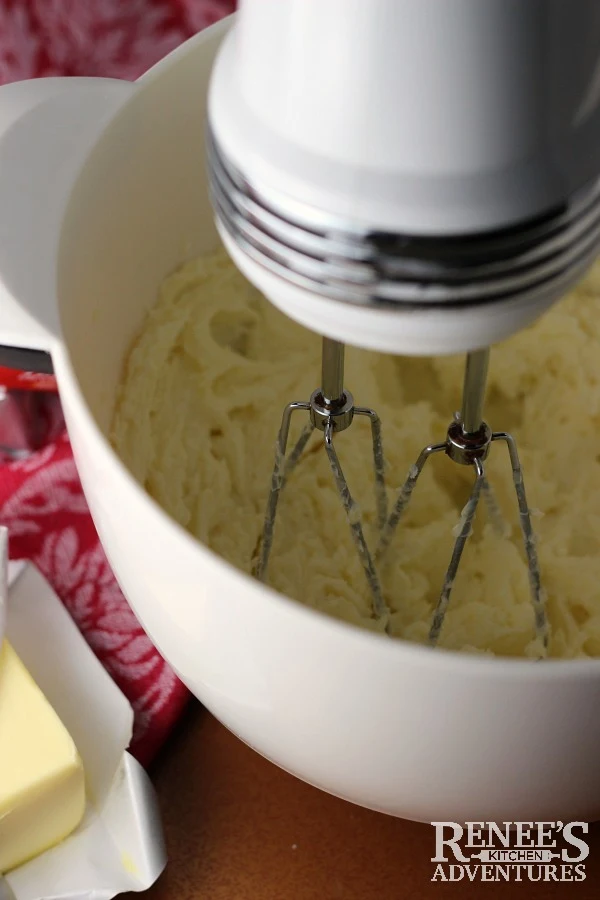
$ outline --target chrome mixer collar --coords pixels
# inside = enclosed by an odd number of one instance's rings
[[[282,281],[320,296],[373,309],[393,309],[405,311],[462,308],[517,301],[523,304],[531,293],[563,291],[592,263],[600,247],[600,177],[560,206],[526,222],[492,232],[434,237],[399,233],[367,231],[353,223],[336,221],[322,211],[297,205],[290,198],[276,197],[262,186],[250,184],[219,147],[212,131],[208,129],[208,157],[211,198],[222,229],[248,258]]]

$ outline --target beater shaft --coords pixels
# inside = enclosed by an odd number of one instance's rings
[[[322,338],[321,392],[325,405],[333,405],[339,402],[344,394],[344,368],[345,346],[341,343],[328,338]]]
[[[461,423],[462,429],[465,434],[477,434],[483,423],[483,410],[490,354],[489,347],[469,353],[466,360],[461,409],[460,413],[455,416],[455,420]],[[506,536],[508,531],[489,481],[484,476],[481,486],[481,491],[484,497],[491,523],[498,535]]]
[[[460,420],[463,430],[467,434],[474,434],[478,432],[483,421],[483,409],[490,353],[489,348],[468,353],[466,361]]]

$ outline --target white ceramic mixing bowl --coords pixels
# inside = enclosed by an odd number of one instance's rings
[[[600,817],[600,661],[534,663],[456,655],[387,639],[337,622],[276,594],[234,569],[188,535],[161,510],[129,474],[107,442],[116,388],[129,344],[156,297],[160,280],[188,257],[213,249],[217,241],[206,191],[203,133],[207,84],[214,55],[228,24],[226,20],[190,41],[134,85],[100,80],[28,82],[0,89],[0,343],[46,349],[51,352],[78,467],[100,537],[121,586],[145,629],[194,694],[233,732],[265,756],[310,783],[363,805],[415,820],[590,820]]]

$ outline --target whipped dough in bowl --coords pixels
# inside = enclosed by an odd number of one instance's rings
[[[287,319],[252,287],[222,251],[186,264],[166,280],[129,353],[117,399],[112,438],[117,453],[150,495],[191,534],[236,566],[250,573],[263,525],[278,430],[284,405],[293,400],[307,400],[320,381],[321,338]],[[550,656],[568,658],[600,655],[600,268],[598,263],[582,284],[535,325],[492,350],[484,416],[492,429],[510,431],[517,440],[532,512],[550,627]],[[320,431],[315,433],[281,496],[269,569],[269,585],[297,601],[364,628],[380,629],[372,617],[370,594],[330,470]],[[472,536],[464,552],[439,644],[452,650],[537,657],[527,571],[506,445],[493,445],[486,470],[505,521],[505,535],[497,533],[482,500]],[[391,615],[392,635],[425,643],[453,545],[454,531],[475,475],[441,454],[428,461],[379,573]],[[358,405],[375,408],[382,420],[390,503],[425,444],[443,440],[461,394],[464,357],[398,358],[347,347],[345,384]],[[376,522],[369,420],[356,418],[351,428],[336,437],[336,447],[351,490],[361,509],[368,541],[374,547]],[[300,412],[293,418],[290,445],[306,420]]]

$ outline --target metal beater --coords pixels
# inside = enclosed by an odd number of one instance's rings
[[[422,450],[399,491],[389,517],[381,423],[378,414],[370,408],[355,406],[353,396],[344,389],[344,344],[323,338],[321,388],[313,392],[309,401],[294,401],[285,407],[276,444],[275,459],[258,559],[254,569],[257,578],[266,582],[279,500],[283,487],[297,465],[314,430],[322,431],[332,474],[349,523],[351,534],[363,568],[372,599],[372,614],[388,628],[390,611],[384,597],[376,565],[389,548],[425,464],[431,456],[443,452],[456,464],[473,467],[475,475],[473,487],[462,513],[451,557],[434,613],[429,633],[429,643],[434,647],[439,639],[463,551],[470,535],[481,495],[485,496],[493,519],[498,527],[499,513],[483,468],[493,442],[504,442],[508,449],[528,570],[536,636],[540,639],[543,655],[547,652],[549,634],[535,540],[515,438],[507,432],[493,432],[482,417],[490,351],[486,349],[468,353],[466,362],[461,411],[456,413],[443,442],[428,445]],[[360,517],[334,446],[334,435],[349,428],[355,415],[368,417],[371,424],[372,450],[379,540],[374,554],[369,549]],[[295,411],[308,411],[309,418],[292,450],[286,455],[291,419]]]
[[[428,641],[434,646],[438,641],[450,600],[452,590],[464,548],[472,530],[473,523],[481,495],[485,494],[494,520],[498,514],[490,487],[486,479],[484,465],[493,442],[504,442],[508,449],[528,570],[536,636],[541,640],[543,653],[547,653],[549,633],[535,539],[526,495],[522,469],[514,437],[506,432],[493,432],[483,418],[483,406],[490,351],[486,349],[468,353],[466,361],[461,411],[456,413],[443,442],[428,445],[422,451],[399,492],[392,511],[380,535],[376,558],[380,558],[388,548],[427,460],[435,454],[443,452],[457,464],[472,467],[475,473],[475,479],[471,493],[462,513],[460,524],[450,561],[434,613]]]
[[[364,416],[370,420],[378,524],[383,533],[387,519],[387,495],[385,483],[385,472],[380,419],[376,412],[369,408],[355,406],[352,394],[344,388],[344,345],[324,337],[322,349],[322,368],[321,387],[313,392],[309,401],[294,401],[285,407],[276,444],[275,459],[258,561],[254,572],[260,580],[265,581],[272,547],[277,509],[282,488],[300,459],[308,441],[316,428],[323,432],[325,448],[335,483],[349,523],[351,533],[371,592],[374,617],[388,622],[389,610],[384,599],[379,577],[365,537],[359,510],[354,501],[334,445],[334,435],[349,428],[355,416]],[[308,411],[309,418],[290,454],[286,455],[291,418],[295,411]]]

